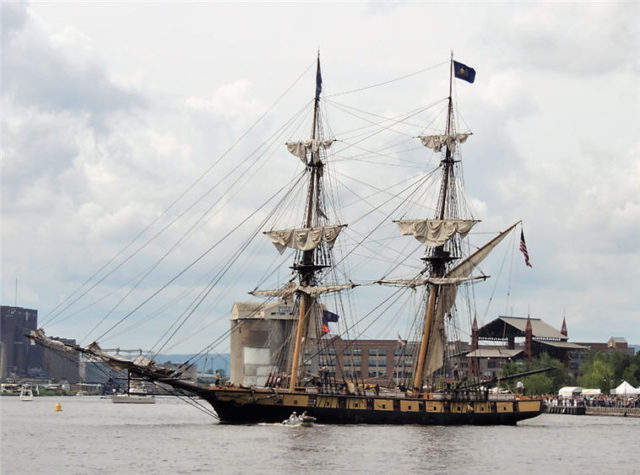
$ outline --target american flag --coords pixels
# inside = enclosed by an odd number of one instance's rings
[[[528,251],[527,249],[525,240],[523,230],[521,230],[520,249],[520,250],[523,254],[525,259],[525,263],[528,267],[532,267],[531,263],[530,262]]]
[[[398,335],[397,342],[400,345],[398,346],[404,347],[406,345],[407,341],[402,339],[400,335]]]

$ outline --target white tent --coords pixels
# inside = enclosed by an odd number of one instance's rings
[[[597,396],[601,394],[601,390],[599,389],[583,389],[581,394],[584,396]]]
[[[566,398],[571,398],[578,395],[582,392],[583,388],[581,387],[574,387],[568,386],[562,388],[558,391],[558,395],[563,397]]]
[[[631,396],[640,394],[640,389],[635,388],[626,381],[624,381],[617,387],[611,391],[611,394]]]

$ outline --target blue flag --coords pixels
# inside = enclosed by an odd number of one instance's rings
[[[454,68],[454,74],[456,78],[462,79],[470,83],[474,83],[476,73],[475,69],[472,68],[462,63],[457,62],[453,60]]]
[[[315,100],[317,101],[319,100],[322,89],[322,81],[319,56],[318,58],[317,63],[316,85],[316,91]]]
[[[323,313],[323,323],[332,322],[337,322],[339,319],[339,315],[336,314],[326,310],[324,310]]]

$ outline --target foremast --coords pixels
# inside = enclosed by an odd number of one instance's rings
[[[316,147],[310,147],[311,158],[307,164],[309,171],[309,179],[306,209],[305,228],[312,228],[315,209],[316,215],[320,205],[320,179],[322,175],[323,163],[320,157],[320,149]],[[295,390],[296,386],[302,348],[302,340],[308,326],[308,315],[312,307],[312,298],[309,294],[302,292],[300,300],[298,323],[296,331],[290,376],[290,390]],[[294,269],[298,272],[300,285],[306,287],[315,284],[315,276],[320,267],[315,264],[315,249],[302,251],[300,262],[294,265]],[[316,91],[314,101],[313,118],[311,136],[311,143],[316,142],[318,135],[318,120],[319,102],[322,83],[320,65],[320,58],[318,53],[316,75]]]
[[[323,154],[335,140],[323,140],[319,116],[320,96],[322,89],[322,83],[319,54],[318,54],[316,76],[316,81],[311,138],[308,140],[286,143],[288,150],[305,164],[308,174],[307,190],[304,214],[301,228],[267,231],[266,233],[281,254],[287,247],[297,250],[292,268],[297,274],[298,284],[291,282],[282,289],[250,292],[254,295],[287,298],[294,294],[299,295],[299,307],[298,320],[293,342],[293,352],[290,365],[289,388],[294,391],[297,385],[302,352],[309,329],[310,316],[317,310],[317,297],[323,293],[334,292],[353,287],[353,284],[318,286],[318,275],[323,269],[331,267],[331,250],[344,224],[330,225],[324,209],[324,196],[322,179],[324,170]]]

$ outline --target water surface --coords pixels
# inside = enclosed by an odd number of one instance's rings
[[[640,418],[555,415],[542,415],[514,426],[481,427],[328,425],[309,428],[284,426],[269,424],[236,426],[219,424],[208,415],[177,398],[161,397],[155,405],[112,404],[108,399],[75,396],[64,398],[40,397],[31,402],[22,402],[13,397],[0,398],[2,409],[2,447],[0,473],[5,474],[31,473],[106,474],[155,473],[467,473],[638,473],[640,469]],[[55,402],[62,403],[63,412],[54,412]]]

